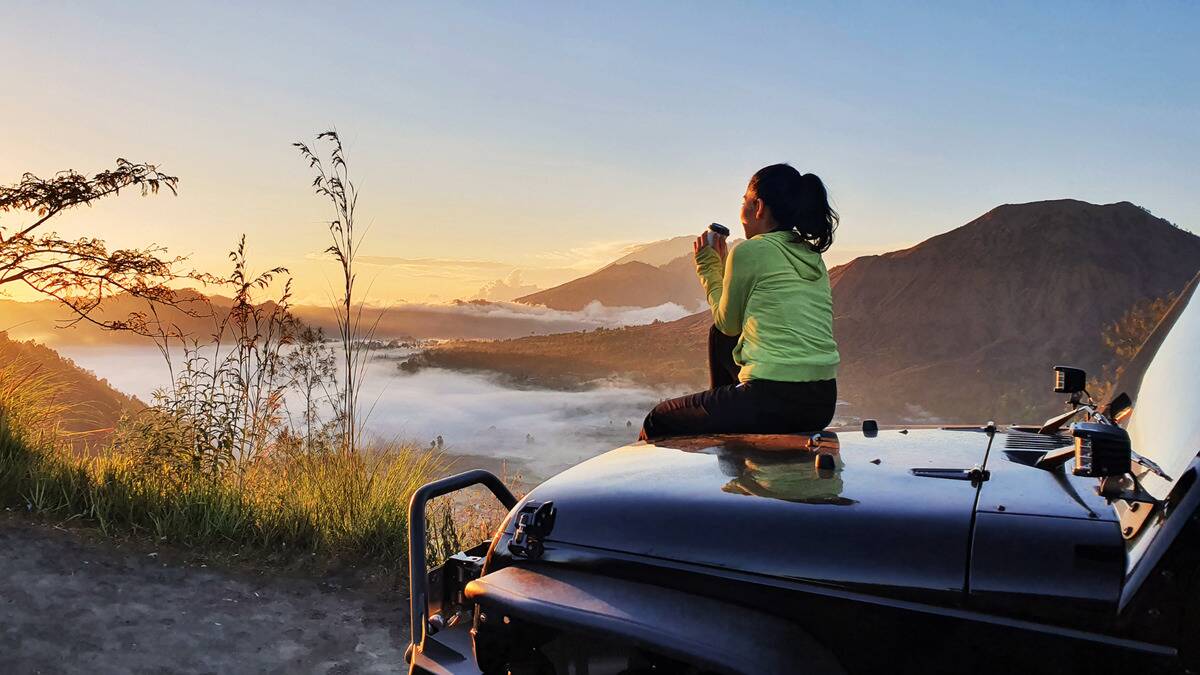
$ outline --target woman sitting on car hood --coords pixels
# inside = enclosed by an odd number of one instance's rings
[[[709,335],[710,390],[660,402],[645,419],[640,437],[644,440],[683,435],[723,433],[786,433],[822,430],[832,421],[836,399],[836,373],[840,358],[833,335],[831,289],[827,270],[821,256],[831,245],[839,217],[830,206],[824,184],[814,173],[803,174],[785,163],[763,167],[751,178],[742,201],[741,218],[747,240],[729,251],[724,235],[704,233],[694,243],[696,267],[715,321]]]

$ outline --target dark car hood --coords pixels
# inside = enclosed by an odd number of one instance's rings
[[[589,460],[549,480],[530,493],[527,500],[554,500],[558,514],[547,548],[560,543],[851,588],[951,591],[963,590],[971,520],[978,487],[970,481],[919,476],[912,469],[967,469],[983,463],[991,436],[977,431],[916,430],[909,432],[883,431],[873,438],[843,433],[817,447],[798,436],[708,436],[626,446]],[[818,471],[815,459],[818,452],[833,455],[833,470]]]

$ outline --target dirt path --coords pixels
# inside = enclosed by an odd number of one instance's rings
[[[365,673],[402,671],[406,614],[400,594],[344,588],[328,581],[276,578],[190,566],[184,561],[163,559],[168,556],[110,543],[82,533],[3,516],[0,510],[0,673]]]

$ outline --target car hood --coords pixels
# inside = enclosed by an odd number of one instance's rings
[[[915,430],[879,432],[877,436],[826,433],[818,444],[803,436],[705,436],[626,446],[584,462],[538,486],[525,499],[556,502],[557,518],[546,547],[560,543],[849,588],[871,587],[874,592],[957,591],[963,590],[972,515],[978,486],[969,480],[929,477],[929,469],[969,469],[984,462],[991,435],[977,431]]]

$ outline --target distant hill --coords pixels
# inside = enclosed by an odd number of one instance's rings
[[[374,326],[376,337],[387,339],[404,336],[438,339],[491,339],[564,332],[594,327],[596,323],[580,317],[547,312],[534,307],[477,300],[437,305],[403,305],[387,308],[366,307],[362,315],[362,326]],[[105,331],[84,322],[62,331],[55,326],[71,317],[59,302],[50,300],[27,302],[0,300],[0,327],[7,327],[15,337],[36,339],[52,344],[148,344],[146,338],[130,333]],[[214,332],[214,319],[210,316],[193,316],[167,308],[160,308],[160,315],[166,320],[178,324],[187,333],[204,341]],[[332,308],[309,305],[292,306],[292,313],[307,325],[324,328],[328,336],[337,335],[337,323]],[[100,317],[120,318],[132,311],[146,311],[146,305],[125,295],[107,300]],[[218,316],[228,310],[230,300],[214,295],[213,306]],[[197,311],[203,308],[196,303]]]
[[[363,310],[362,326],[375,326],[375,336],[387,339],[404,336],[426,339],[499,339],[567,332],[595,327],[597,319],[557,314],[538,309],[537,305],[561,311],[579,311],[595,300],[608,307],[656,307],[671,302],[689,311],[702,306],[703,296],[692,264],[692,236],[683,236],[631,247],[624,256],[593,273],[563,285],[521,297],[512,304],[482,300],[456,301],[446,304],[401,304],[386,308],[368,307]],[[65,331],[57,328],[74,317],[56,300],[25,302],[0,299],[0,329],[8,329],[13,337],[35,339],[52,344],[145,344],[145,338],[129,333],[104,331],[84,321]],[[214,330],[214,320],[203,303],[197,300],[186,306],[193,315],[161,306],[158,310],[164,322],[177,325],[186,333],[204,341]],[[337,334],[337,322],[331,307],[294,304],[292,314],[310,326],[321,327],[331,336]],[[108,298],[94,316],[99,319],[121,319],[134,312],[148,312],[147,303],[127,295]],[[213,294],[209,299],[218,317],[228,310],[231,299]],[[184,296],[200,294],[183,290]]]
[[[586,387],[593,381],[616,378],[627,379],[653,387],[700,389],[708,385],[704,348],[712,318],[706,313],[699,313],[674,321],[629,327],[496,341],[460,341],[444,343],[415,356],[412,361],[415,365],[501,373],[520,384],[567,389]]]
[[[44,345],[31,341],[12,340],[4,333],[0,333],[0,366],[4,366],[0,376],[24,378],[32,374],[47,376],[64,385],[63,402],[71,406],[71,413],[62,421],[63,429],[74,432],[89,432],[111,430],[124,413],[137,411],[145,406],[142,402],[115,389],[104,379],[97,378],[94,373],[83,369]]]
[[[595,272],[557,286],[517,298],[516,302],[567,311],[579,310],[595,301],[609,307],[654,307],[670,302],[689,309],[703,307],[704,295],[696,275],[692,247],[695,236],[684,236],[644,245]],[[735,247],[742,240],[731,240],[731,247]]]
[[[609,265],[596,272],[552,288],[518,298],[516,302],[567,311],[580,310],[594,301],[609,307],[652,307],[668,303],[674,303],[693,310],[703,302],[703,295],[689,254],[661,267],[635,261]]]
[[[618,265],[630,262],[638,262],[657,267],[665,265],[683,256],[692,254],[692,243],[697,235],[685,235],[634,246],[627,254],[609,264]]]
[[[1050,367],[1062,363],[1079,366],[1096,375],[1112,357],[1100,338],[1104,329],[1138,301],[1177,293],[1200,268],[1200,238],[1128,202],[1100,206],[1070,199],[999,206],[965,225],[901,251],[859,258],[832,270],[836,335],[843,358],[838,388],[856,415],[891,420],[995,421],[1036,420],[1061,408],[1061,400],[1050,392]],[[673,322],[622,329],[479,344],[450,343],[427,354],[428,363],[514,372],[520,362],[549,373],[556,363],[584,378],[616,373],[651,384],[706,385],[704,342],[710,320],[705,312]]]
[[[41,342],[54,343],[62,341],[80,344],[108,344],[116,342],[144,342],[144,338],[119,332],[106,331],[86,321],[80,321],[68,329],[67,323],[78,318],[55,299],[26,302],[0,299],[0,326],[14,339],[34,338]],[[211,332],[212,320],[187,314],[202,312],[205,308],[197,292],[186,290],[180,291],[181,305],[186,311],[161,307],[163,319],[178,324],[187,332],[199,334]],[[147,313],[147,302],[125,294],[108,297],[92,315],[96,320],[104,321],[121,320],[136,312]],[[212,299],[214,306],[228,308],[229,300],[215,295]]]

